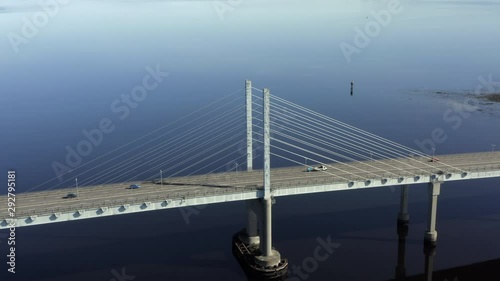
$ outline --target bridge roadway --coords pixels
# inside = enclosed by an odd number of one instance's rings
[[[250,172],[243,171],[163,179],[163,185],[159,185],[159,180],[141,183],[141,189],[127,189],[130,184],[138,182],[79,187],[79,198],[62,198],[70,192],[76,193],[76,188],[69,188],[37,192],[21,193],[16,195],[16,220],[12,221],[7,210],[7,195],[0,197],[0,229],[8,228],[10,223],[14,223],[17,227],[113,215],[180,207],[262,198],[262,188],[263,174],[261,169]],[[437,162],[429,162],[430,158],[416,157],[385,160],[380,161],[376,160],[328,165],[328,171],[305,172],[305,166],[298,166],[272,169],[271,174],[273,196],[282,196],[320,192],[410,184],[428,183],[434,181],[449,181],[496,177],[500,177],[500,152],[486,152],[435,156],[441,160]]]

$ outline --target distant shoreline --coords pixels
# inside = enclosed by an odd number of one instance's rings
[[[466,90],[458,91],[454,91],[440,90],[438,91],[434,90],[429,92],[435,94],[442,96],[449,97],[456,95],[465,95],[470,97],[474,97],[477,99],[495,103],[500,103],[500,92],[496,93],[492,92],[488,93],[470,93],[470,92]]]
[[[454,94],[460,94],[465,95],[490,102],[496,103],[500,103],[500,92],[498,93],[483,93],[475,94],[469,93],[466,91],[461,92],[463,93],[458,92],[440,91],[433,91],[434,94],[445,96],[450,96]]]
[[[483,96],[482,97],[482,98],[492,102],[499,102],[500,104],[500,93],[494,93],[492,94],[487,94]]]

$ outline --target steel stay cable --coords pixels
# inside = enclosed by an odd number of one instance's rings
[[[384,159],[392,160],[397,162],[411,167],[412,168],[418,168],[414,166],[402,161],[397,160],[397,159],[392,157],[388,157],[375,151],[366,149],[349,143],[345,141],[334,136],[328,135],[326,133],[320,132],[312,131],[304,125],[298,124],[296,123],[304,123],[299,120],[293,120],[296,122],[286,125],[290,126],[286,129],[295,132],[295,134],[301,134],[305,137],[305,134],[293,129],[288,128],[291,127],[298,127],[299,129],[304,130],[314,135],[319,135],[333,141],[342,143],[347,146],[352,147],[358,147],[360,150],[373,153],[376,156],[380,156]],[[338,148],[338,149],[350,151],[348,149],[340,147],[340,146],[327,143],[326,140],[321,140],[325,144],[329,146],[333,146]],[[359,154],[361,158],[370,159],[363,154],[355,152],[356,151],[351,151],[351,154]],[[385,163],[377,159],[375,160],[385,165],[393,167],[387,163]],[[309,138],[316,138],[311,136],[306,136]],[[426,171],[423,168],[422,171]],[[356,143],[358,142],[353,141]]]
[[[383,172],[387,172],[391,173],[395,175],[397,175],[387,170],[383,170],[382,168],[371,165],[370,164],[366,162],[358,161],[350,157],[342,155],[343,154],[339,154],[337,155],[345,159],[350,160],[353,162],[356,162],[369,167],[377,169]],[[300,132],[293,130],[294,131],[298,134],[304,137],[307,137],[316,140],[316,141],[328,146],[336,148],[335,147],[335,145],[330,144],[327,142],[316,138],[311,136],[309,136]],[[353,152],[352,154],[357,155],[368,160],[370,160],[370,158],[361,154]],[[338,153],[328,150],[329,153],[336,155]],[[391,165],[387,165],[391,167],[402,170],[402,169],[396,167]],[[374,161],[383,163],[381,161],[377,160],[371,160]],[[270,123],[273,124],[273,122]]]
[[[375,143],[374,145],[373,141],[369,140],[364,140],[362,136],[360,139],[360,137],[356,135],[352,135],[351,133],[347,132],[343,132],[341,128],[340,133],[350,135],[352,138],[347,139],[354,143],[356,143],[362,145],[361,143],[353,139],[357,139],[363,142],[367,142],[382,149],[383,150],[390,150],[391,153],[396,155],[402,158],[406,158],[411,160],[416,161],[420,164],[425,164],[423,165],[430,167],[434,167],[424,162],[421,162],[415,159],[409,158],[405,155],[402,153],[386,147],[381,147],[379,144]],[[388,159],[394,159],[394,157],[388,157],[385,155],[380,153],[380,151],[372,150],[365,150],[371,152],[375,155],[379,155],[380,156],[385,157]],[[401,162],[403,161],[395,160],[405,165],[409,166],[413,168],[419,168],[416,166],[410,165],[409,163]],[[330,138],[333,138],[344,143],[346,142],[344,140],[340,140],[336,137],[331,136]],[[324,129],[323,129],[316,127],[319,131],[328,132]],[[300,123],[305,123],[304,121],[295,119],[295,121],[296,121]],[[333,130],[338,132],[339,128],[332,128]],[[348,138],[341,136],[337,136],[344,139]],[[327,125],[321,124],[325,127],[329,127]],[[308,125],[313,126],[315,125],[312,125],[308,124]],[[305,117],[301,117],[304,118],[305,120]]]
[[[147,134],[136,139],[110,151],[105,154],[98,157],[73,169],[73,170],[77,170],[82,168],[112,153],[128,146],[159,131],[164,129],[171,125],[176,123],[184,119],[201,111],[207,107],[211,106],[243,90],[241,89],[234,91],[211,103],[202,107],[191,113],[187,115],[169,123]],[[23,192],[24,193],[29,192],[40,187],[41,186],[50,182],[60,177],[58,176],[55,177],[37,185]],[[46,189],[47,191],[59,186],[64,183],[74,179],[69,179],[64,181],[63,181],[56,185],[50,188]],[[102,164],[95,166],[91,169],[94,169],[101,166]],[[74,176],[77,177],[84,173],[89,172],[87,171]]]
[[[195,155],[188,158],[165,170],[167,172],[174,169],[183,164],[205,153],[205,149]],[[144,172],[139,174],[140,175],[141,175],[154,169],[159,170],[158,168],[165,165],[165,163],[169,163],[173,160],[167,160],[169,161],[165,161],[160,164],[155,166],[155,167],[148,170]],[[235,131],[240,129],[241,128],[237,127],[231,130],[226,132],[223,136],[231,134]],[[219,143],[216,145],[212,146],[212,150],[215,147],[217,147],[221,144]],[[218,138],[214,140],[209,141],[211,142],[215,142],[219,140]],[[173,175],[171,175],[166,178],[172,177]],[[227,141],[222,143],[226,143],[228,140]],[[176,174],[178,173],[173,174],[175,175]],[[233,138],[229,139],[230,140]]]
[[[389,140],[379,136],[360,129],[342,122],[322,114],[320,114],[311,110],[291,102],[281,98],[275,96],[271,96],[271,97],[281,102],[300,109],[321,118],[350,129],[354,131],[357,131],[362,134],[367,135],[373,138],[378,139],[383,142],[388,143],[401,149],[426,158],[431,158],[430,156],[419,151]],[[463,171],[457,168],[447,164],[443,163],[445,165],[458,171],[463,172]]]
[[[167,140],[160,143],[139,154],[132,157],[128,159],[122,164],[113,166],[98,173],[96,177],[86,183],[88,185],[94,182],[98,182],[102,178],[108,176],[115,171],[122,169],[127,169],[136,164],[134,162],[146,157],[150,155],[167,146],[172,146],[172,149],[166,151],[161,154],[163,158],[170,153],[181,148],[189,145],[190,143],[213,133],[212,131],[203,134],[191,139],[187,142],[183,143],[180,148],[173,145],[178,142],[183,140],[183,138],[189,136],[198,131],[202,128],[205,129],[209,125],[228,115],[230,115],[240,109],[237,108],[236,110],[233,110],[228,113],[222,115],[211,121],[207,123],[202,123],[201,125],[194,128],[183,134],[177,136],[172,139]],[[223,125],[225,125],[233,121],[231,120]],[[151,164],[152,159],[149,159]],[[224,126],[218,126],[222,128]],[[219,131],[219,128],[215,129]]]

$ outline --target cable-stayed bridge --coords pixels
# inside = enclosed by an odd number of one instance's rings
[[[245,90],[236,91],[192,113],[74,169],[74,174],[61,182],[53,179],[15,196],[15,212],[6,204],[0,205],[0,229],[29,226],[173,208],[238,201],[246,201],[248,217],[245,229],[237,236],[237,253],[256,256],[253,267],[270,273],[286,268],[286,263],[272,246],[272,205],[279,196],[285,196],[354,189],[401,186],[401,207],[398,219],[399,224],[406,224],[409,219],[407,207],[409,185],[428,184],[429,196],[429,214],[425,241],[434,244],[437,240],[436,223],[437,199],[443,182],[496,177],[500,177],[500,153],[490,152],[436,156],[426,154],[342,122],[274,95],[267,89],[262,90],[252,87],[251,82],[246,80]],[[77,198],[64,198],[70,192],[76,192]],[[76,177],[80,180],[80,186],[76,188],[72,185]],[[129,189],[131,184],[140,184],[141,188]],[[271,163],[280,164],[271,169]],[[8,202],[3,195],[1,201]]]

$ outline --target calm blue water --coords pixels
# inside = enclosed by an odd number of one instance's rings
[[[480,84],[483,92],[500,91],[500,85],[494,83],[488,88],[479,77],[500,81],[499,62],[500,1],[401,2],[399,10],[364,48],[355,44],[356,26],[362,30],[377,20],[372,11],[386,10],[389,1],[245,1],[225,5],[208,1],[92,1],[75,0],[61,3],[46,24],[25,36],[26,23],[42,11],[37,1],[3,1],[0,5],[0,125],[1,181],[6,182],[6,169],[17,169],[19,191],[25,191],[54,178],[53,162],[65,163],[66,145],[75,148],[84,137],[81,130],[93,130],[107,117],[115,128],[82,160],[83,170],[102,164],[98,171],[127,161],[135,154],[127,154],[113,160],[105,154],[128,143],[243,87],[245,79],[251,79],[258,88],[269,87],[272,94],[416,149],[437,127],[447,135],[446,141],[435,144],[437,154],[486,151],[495,143],[500,147],[500,115],[497,106],[474,99],[477,110],[466,112],[458,110]],[[230,251],[230,236],[244,226],[244,203],[209,206],[185,221],[180,210],[175,210],[17,229],[18,246],[17,275],[2,275],[2,280],[117,280],[113,272],[124,270],[136,280],[247,280]],[[389,280],[394,278],[398,241],[395,225],[398,208],[399,190],[381,189],[280,198],[274,208],[274,244],[292,265],[302,265],[318,245],[316,239],[330,237],[341,246],[303,280]],[[440,237],[433,268],[440,270],[499,258],[500,217],[498,179],[446,184],[440,197],[438,229]],[[411,223],[406,243],[406,271],[408,276],[422,274],[424,270],[422,243],[426,213],[426,188],[417,186],[410,190]],[[125,111],[113,110],[113,103],[141,83],[149,67],[157,67],[170,74],[121,120]],[[140,180],[157,174],[156,165],[143,165],[148,159],[140,159],[130,167],[107,174],[99,180]],[[81,171],[77,169],[63,176],[62,185],[57,179],[38,186],[37,190],[70,186]],[[0,235],[0,273],[5,274],[6,242]],[[340,47],[343,42],[359,49],[347,61]],[[172,139],[193,127],[187,126],[164,136]],[[79,181],[91,183],[100,181],[85,174]],[[240,156],[237,146],[223,154]],[[350,81],[355,81],[355,95],[349,96]],[[235,113],[222,120],[243,118]],[[234,104],[244,105],[242,98]],[[220,161],[223,166],[230,157]],[[196,118],[189,115],[185,122]],[[275,160],[276,165],[288,164]]]

